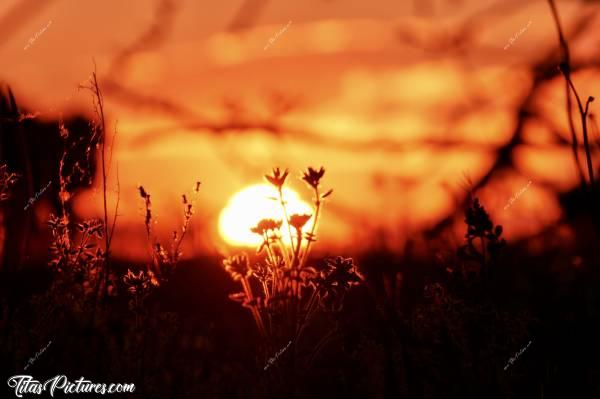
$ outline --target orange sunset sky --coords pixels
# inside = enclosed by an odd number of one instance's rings
[[[466,174],[475,184],[492,168],[497,150],[511,140],[517,121],[516,110],[530,92],[533,79],[530,65],[557,48],[557,35],[548,6],[544,1],[383,1],[337,0],[278,1],[147,1],[3,0],[0,5],[0,81],[11,86],[20,104],[46,122],[78,113],[92,116],[91,95],[75,88],[91,74],[95,59],[110,125],[118,131],[113,159],[111,189],[116,187],[116,167],[118,163],[121,199],[115,251],[122,257],[140,256],[132,242],[144,239],[142,204],[135,187],[141,183],[152,194],[159,231],[166,235],[180,222],[180,193],[190,192],[195,181],[203,181],[191,244],[186,255],[208,251],[226,252],[228,247],[218,232],[218,216],[231,197],[246,186],[262,182],[262,175],[275,166],[290,167],[293,187],[309,202],[311,193],[296,179],[307,165],[326,167],[325,186],[335,190],[326,208],[320,238],[331,247],[359,249],[382,237],[386,244],[399,249],[407,237],[452,214],[465,193],[461,186]],[[494,173],[478,194],[496,222],[504,225],[508,239],[529,236],[562,217],[555,193],[575,188],[578,180],[569,146],[556,139],[570,140],[564,110],[564,80],[559,76],[544,83],[531,100],[531,107],[546,117],[526,119],[520,142],[511,154],[513,167]],[[568,32],[575,20],[589,14],[588,32],[571,45],[573,61],[597,66],[600,46],[598,2],[558,1],[564,28]],[[597,68],[581,68],[573,77],[583,97],[600,94]],[[100,214],[101,192],[93,189],[79,194],[75,208],[82,217]],[[45,218],[43,206],[39,208],[40,221]]]

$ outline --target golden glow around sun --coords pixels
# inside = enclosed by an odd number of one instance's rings
[[[233,195],[219,216],[219,232],[226,242],[232,245],[243,246],[259,246],[262,242],[262,238],[249,230],[257,225],[260,220],[268,218],[285,221],[284,213],[278,199],[278,192],[273,186],[265,184],[257,184],[246,188]],[[314,214],[311,206],[302,200],[296,192],[285,187],[283,191],[284,199],[287,204],[288,216],[295,214]],[[285,222],[281,229],[284,243],[289,243],[289,236],[287,226]],[[304,226],[303,231],[307,232],[312,226],[312,219]]]

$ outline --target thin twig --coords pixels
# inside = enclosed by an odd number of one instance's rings
[[[112,241],[116,224],[120,199],[120,185],[119,174],[119,170],[118,161],[116,165],[117,171],[116,178],[117,184],[116,197],[116,201],[114,213],[113,221],[110,234],[110,241]]]
[[[309,235],[307,241],[306,247],[304,253],[302,257],[302,261],[300,267],[300,268],[304,267],[309,255],[312,243],[315,239],[315,235],[321,212],[322,202],[319,191],[318,187],[314,187],[315,199],[315,211],[313,224]]]
[[[565,87],[566,105],[569,128],[571,134],[572,144],[572,150],[577,169],[582,187],[584,187],[586,182],[581,167],[578,150],[578,141],[573,121],[572,112],[572,102],[569,88],[570,62],[570,51],[565,37],[563,33],[562,28],[556,7],[553,0],[549,0],[552,13],[556,25],[559,38],[560,47],[562,52],[562,63],[567,66],[564,72],[566,78]]]
[[[582,170],[581,165],[579,158],[579,154],[578,149],[579,145],[577,137],[573,120],[572,109],[572,101],[570,93],[568,80],[565,83],[565,91],[566,103],[567,117],[569,126],[569,130],[571,135],[571,147],[576,165],[576,169],[579,177],[582,188],[584,188],[586,184],[585,178]]]
[[[295,249],[291,231],[291,227],[289,223],[289,218],[286,205],[283,196],[283,191],[282,187],[278,187],[278,192],[285,219],[285,223],[287,224],[288,232],[290,240],[291,247],[292,249],[291,253],[295,255]],[[291,261],[292,265],[294,263],[294,259],[292,259]]]
[[[563,33],[557,9],[554,0],[548,0],[558,33],[561,50],[563,55],[560,69],[566,80],[567,111],[569,119],[569,124],[573,143],[572,147],[577,165],[580,172],[580,176],[583,180],[583,176],[580,169],[580,165],[577,152],[578,145],[576,135],[572,121],[570,93],[569,87],[575,96],[577,103],[581,119],[585,152],[588,171],[588,176],[590,185],[594,184],[594,178],[593,167],[588,137],[587,122],[587,116],[589,103],[593,101],[593,97],[589,97],[584,110],[580,97],[571,79],[570,53],[568,45]]]
[[[94,71],[92,74],[92,90],[96,98],[101,127],[101,155],[102,177],[103,201],[104,222],[105,238],[105,266],[104,285],[105,295],[108,291],[108,287],[110,271],[110,246],[111,240],[108,219],[107,192],[107,178],[105,153],[106,139],[106,130],[103,97],[97,80],[96,65],[94,61]]]

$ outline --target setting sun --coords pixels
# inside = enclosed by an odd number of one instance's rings
[[[261,244],[262,238],[250,230],[255,227],[260,220],[268,218],[285,221],[285,216],[279,203],[277,190],[272,186],[265,184],[256,184],[246,188],[233,195],[221,213],[219,219],[219,231],[222,237],[231,245],[246,246],[257,246]],[[296,192],[285,187],[283,191],[289,215],[296,214],[312,214],[313,210],[311,206],[300,198]],[[285,243],[289,242],[289,236],[285,223],[281,230]],[[303,231],[309,231],[312,226],[312,219],[304,226]]]

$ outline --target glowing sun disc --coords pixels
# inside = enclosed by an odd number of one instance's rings
[[[245,188],[232,196],[228,203],[219,216],[219,233],[228,244],[239,246],[259,246],[262,242],[262,238],[249,230],[261,220],[268,218],[285,221],[285,217],[280,203],[272,198],[278,198],[277,190],[272,186],[265,184],[257,184]],[[296,192],[284,187],[283,195],[287,205],[288,215],[297,214],[314,214],[311,206],[302,200]],[[287,231],[287,226],[285,222],[281,229],[284,243],[289,243],[289,235]],[[312,218],[303,228],[304,233],[312,227]]]

